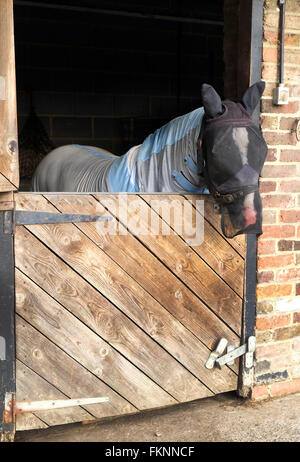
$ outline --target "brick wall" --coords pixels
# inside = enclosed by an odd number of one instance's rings
[[[72,143],[88,144],[105,148],[117,154],[123,154],[133,145],[138,144],[151,132],[172,118],[194,109],[201,104],[199,90],[202,82],[211,82],[221,92],[223,86],[222,27],[206,25],[147,20],[127,17],[93,15],[15,6],[16,57],[19,125],[20,131],[29,111],[30,92],[33,96],[34,106],[50,137],[56,146]],[[195,7],[195,1],[187,0],[183,3],[176,0],[110,2],[99,0],[93,6],[179,16],[203,17],[219,20],[223,19],[222,0],[205,0]]]
[[[290,90],[290,101],[288,105],[276,106],[272,104],[272,90],[278,82],[279,70],[279,48],[278,44],[279,14],[276,0],[266,0],[264,6],[264,28],[262,77],[267,83],[261,106],[261,118],[264,135],[269,147],[269,151],[260,182],[260,188],[264,209],[263,215],[264,231],[258,242],[258,269],[256,333],[257,343],[255,376],[256,384],[253,390],[253,398],[258,399],[277,396],[282,394],[300,391],[300,175],[300,142],[296,139],[295,129],[300,116],[300,0],[287,0],[286,8],[285,59],[285,82]]]

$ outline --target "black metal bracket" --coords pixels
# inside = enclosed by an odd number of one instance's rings
[[[15,365],[15,301],[14,278],[14,265],[13,242],[13,234],[1,232],[4,228],[5,216],[6,212],[0,211],[0,304],[0,440],[10,440],[10,435],[14,435],[14,421],[7,416],[5,403],[8,396],[14,395],[16,390]]]
[[[35,211],[29,211],[11,210],[4,212],[4,216],[3,225],[0,229],[0,233],[9,234],[13,234],[15,226],[42,224],[74,223],[83,222],[109,221],[113,218],[109,216],[92,215],[84,214],[76,214],[68,213],[62,214],[58,212],[54,213]]]

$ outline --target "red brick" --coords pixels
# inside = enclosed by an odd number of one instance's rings
[[[262,58],[264,62],[273,62],[277,63],[278,57],[278,50],[277,48],[263,47],[263,56]]]
[[[273,116],[263,115],[262,117],[261,115],[260,125],[261,123],[261,128],[264,130],[277,130],[278,128],[278,123],[279,119],[278,116]]]
[[[292,177],[296,176],[296,165],[272,165],[268,164],[263,167],[263,168],[261,176],[264,178],[277,178]]]
[[[294,380],[286,382],[281,382],[272,384],[270,389],[271,395],[272,397],[293,393],[300,391],[300,379],[294,379]]]
[[[280,106],[276,105],[273,104],[272,99],[263,99],[262,101],[261,112],[264,113],[274,113],[279,114],[277,113],[286,114],[294,114],[298,113],[299,105],[297,101],[290,102],[289,104]],[[277,74],[276,77],[277,79]]]
[[[279,187],[280,191],[285,192],[292,192],[296,193],[300,192],[300,180],[291,180],[287,181],[281,181],[279,185]],[[300,163],[300,160],[299,161]]]
[[[276,45],[279,44],[279,32],[277,29],[276,31],[270,30],[264,30],[264,37],[265,41],[272,45]],[[300,43],[300,36],[297,34],[290,33],[286,33],[284,37],[285,41],[285,46],[290,46],[297,47]]]
[[[284,133],[274,132],[264,131],[263,135],[265,140],[268,145],[296,145],[297,143],[297,138],[295,133]]]
[[[263,226],[263,235],[260,237],[265,239],[268,238],[283,238],[294,237],[295,235],[295,227],[291,225],[267,225]],[[299,238],[300,236],[300,228],[299,230]]]
[[[274,340],[276,341],[280,341],[292,339],[300,336],[300,325],[293,325],[291,326],[278,328],[274,330]]]
[[[292,240],[280,240],[278,243],[278,250],[281,251],[293,251],[294,249],[294,241]]]
[[[259,188],[259,189],[261,193],[274,192],[276,189],[277,183],[273,181],[260,181]]]
[[[299,17],[292,14],[287,14],[285,18],[285,25],[286,29],[297,29],[298,34],[299,27]]]
[[[266,330],[279,327],[290,325],[291,321],[291,316],[289,315],[276,315],[278,316],[259,317],[256,321],[256,329],[259,330]]]
[[[281,161],[286,162],[300,162],[300,150],[281,150],[280,159]]]
[[[272,224],[276,224],[277,222],[277,215],[276,210],[268,209],[263,209],[263,224],[265,225]]]
[[[297,122],[297,118],[293,117],[292,118],[288,117],[282,117],[280,121],[280,129],[283,130],[291,130],[296,128]]]
[[[269,343],[273,341],[273,332],[275,332],[271,330],[268,330],[264,331],[256,331],[256,340],[257,344],[264,344]]]
[[[295,15],[295,13],[300,13],[300,4],[299,0],[289,0],[286,5],[286,14],[287,16],[291,15]],[[277,0],[273,0],[272,4],[270,5],[274,6],[276,2],[278,7],[278,2]]]
[[[272,148],[268,150],[268,153],[266,158],[266,162],[272,162],[277,160],[278,158],[277,149]]]
[[[296,285],[296,296],[300,296],[300,283],[299,283],[297,284]]]
[[[287,282],[293,280],[299,280],[300,278],[300,268],[291,268],[287,269],[283,269],[277,273],[277,281],[280,282]]]
[[[293,323],[300,323],[300,312],[297,312],[293,314]]]
[[[293,253],[288,255],[284,254],[283,255],[273,256],[267,256],[259,257],[258,260],[258,269],[272,268],[276,268],[290,265],[294,263],[294,257]]]
[[[300,96],[300,85],[293,85],[295,86],[290,86],[291,94],[291,96],[295,98],[299,98]]]
[[[261,301],[257,302],[256,306],[256,310],[257,314],[263,314],[272,312],[274,310],[274,306],[273,302],[268,300],[269,301],[264,300],[266,301]]]
[[[279,357],[283,357],[288,355],[290,351],[291,347],[289,342],[284,342],[286,343],[281,343],[269,345],[261,346],[257,346],[256,351],[256,358],[260,360],[265,359],[263,358],[268,359],[271,361]],[[297,350],[297,345],[295,347]]]
[[[269,361],[270,363],[270,370],[273,371],[277,371],[288,368],[291,365],[292,361],[292,353],[290,349],[288,352],[281,356],[279,356],[272,358],[273,359]]]
[[[300,365],[300,337],[299,337],[292,340],[292,360],[298,362]]]
[[[286,34],[284,34],[284,40],[285,46],[299,46],[300,42],[300,38],[298,34],[288,33]]]
[[[285,57],[285,62],[288,63],[292,63],[293,65],[298,64],[300,64],[300,54],[299,52],[300,50],[286,50]]]
[[[274,272],[272,271],[260,271],[262,272],[258,272],[257,279],[258,277],[258,283],[265,283],[274,281]]]
[[[275,252],[275,241],[273,240],[259,240],[258,243],[258,255],[263,255],[274,254]]]
[[[277,12],[272,12],[271,14],[267,8],[264,12],[264,27],[268,27],[277,28],[279,27],[279,13]]]
[[[280,194],[277,194],[273,195],[264,195],[262,198],[263,207],[266,208],[275,208],[280,207],[291,208],[295,206],[295,199],[290,195]]]
[[[280,213],[279,218],[280,216],[280,221],[286,223],[299,223],[300,221],[300,211],[299,209],[297,210],[285,210],[280,211]]]
[[[268,63],[263,63],[262,66],[262,79],[266,81],[274,81],[274,86],[275,88],[275,84],[278,80],[279,74],[279,66],[278,64]],[[271,113],[276,111],[266,110],[264,104],[262,104],[263,111],[261,112],[267,113]]]
[[[258,286],[257,289],[257,297],[258,299],[271,298],[277,298],[291,295],[292,289],[292,285],[290,284],[279,284],[273,285],[275,284],[264,286]]]
[[[262,385],[253,387],[251,393],[251,399],[254,400],[264,399],[269,397],[269,387],[266,385]]]
[[[300,81],[299,80],[298,74],[299,76],[299,68],[294,66],[287,63],[285,63],[285,73],[284,71],[285,77],[285,83],[287,87],[290,87],[290,85],[294,84]],[[293,113],[295,112],[291,112],[291,114]]]

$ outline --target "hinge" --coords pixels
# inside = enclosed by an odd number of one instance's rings
[[[2,232],[5,234],[13,234],[15,226],[42,224],[73,223],[84,222],[109,221],[113,219],[110,216],[66,213],[64,214],[58,212],[54,213],[35,211],[10,210],[4,212],[3,228]]]
[[[228,365],[229,366],[234,364],[234,360],[239,357],[245,354],[245,368],[252,368],[254,363],[254,354],[256,346],[256,340],[254,336],[249,336],[247,343],[236,348],[232,345],[228,345],[228,341],[224,338],[221,338],[216,348],[210,355],[205,365],[205,368],[212,369],[215,365],[220,368],[224,365]],[[221,356],[224,351],[227,346],[227,351],[225,355]]]
[[[15,422],[15,414],[31,413],[39,411],[51,410],[77,406],[84,406],[94,404],[104,403],[109,401],[109,397],[99,397],[57,400],[24,401],[16,401],[14,393],[6,393],[5,398],[4,413],[3,418],[3,422],[7,424]]]

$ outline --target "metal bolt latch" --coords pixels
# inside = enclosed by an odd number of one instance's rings
[[[239,346],[241,347],[236,348],[232,345],[228,345],[228,341],[224,338],[221,338],[216,348],[210,355],[205,365],[205,368],[212,369],[215,365],[220,368],[224,365],[233,365],[236,358],[241,356],[245,354],[245,367],[249,368],[253,367],[253,354],[255,350],[256,346],[256,340],[254,336],[250,336],[246,344]],[[227,351],[225,355],[221,356],[225,350],[227,346]]]

